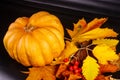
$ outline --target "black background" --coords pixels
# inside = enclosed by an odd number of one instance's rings
[[[65,29],[66,28],[70,28],[74,25],[72,24],[75,23],[80,19],[84,17],[87,21],[88,22],[94,18],[96,17],[100,18],[103,17],[107,17],[108,19],[108,21],[102,26],[104,27],[108,27],[113,29],[117,32],[120,33],[120,15],[119,17],[120,12],[119,10],[120,6],[119,2],[116,0],[103,1],[101,0],[96,1],[84,0],[56,0],[58,1],[54,0],[50,1],[51,0],[23,0],[5,0],[0,2],[0,79],[5,80],[10,80],[10,77],[9,79],[3,79],[1,78],[3,75],[7,75],[12,78],[11,79],[12,80],[25,80],[26,77],[27,76],[22,73],[19,71],[24,71],[28,69],[10,58],[3,45],[3,38],[5,34],[10,23],[12,23],[16,18],[24,16],[30,17],[33,13],[40,11],[47,11],[57,16],[61,21]],[[113,76],[117,78],[120,78],[120,73],[118,72],[113,74]],[[120,52],[119,43],[117,47],[117,52]],[[65,30],[65,36],[68,37],[68,35]],[[120,39],[119,35],[117,38]]]

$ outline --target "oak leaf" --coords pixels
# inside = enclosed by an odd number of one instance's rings
[[[87,80],[94,80],[97,76],[99,72],[99,65],[98,65],[96,60],[93,58],[89,56],[88,55],[84,61],[83,60],[82,72],[84,76],[86,79]]]
[[[45,66],[41,67],[35,67],[29,68],[29,74],[27,78],[25,79],[28,80],[56,80],[55,73],[55,71],[56,67],[54,66]]]

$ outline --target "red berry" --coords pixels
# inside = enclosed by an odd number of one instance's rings
[[[79,65],[79,62],[77,61],[76,60],[74,64],[77,66]]]
[[[81,72],[83,70],[80,68],[78,68],[78,71]]]
[[[73,71],[76,73],[79,73],[79,70],[77,69]]]
[[[67,62],[70,60],[67,58],[66,58],[62,61]]]
[[[79,66],[75,65],[73,67],[74,70],[78,69],[78,67]]]
[[[75,70],[73,68],[73,66],[69,66],[69,70],[71,71]]]
[[[80,73],[81,72],[81,68],[79,68],[73,71],[76,73]]]

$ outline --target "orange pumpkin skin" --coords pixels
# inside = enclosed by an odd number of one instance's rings
[[[34,14],[29,18],[25,17],[21,17],[16,19],[15,22],[11,23],[8,29],[8,30],[5,35],[3,41],[5,47],[8,52],[9,55],[14,59],[25,66],[43,66],[47,64],[51,63],[51,62],[54,58],[58,57],[64,48],[65,44],[64,43],[64,32],[63,27],[60,21],[56,16],[44,11],[41,11]]]

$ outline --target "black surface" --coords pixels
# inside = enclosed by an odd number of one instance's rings
[[[66,27],[70,29],[73,25],[73,23],[78,21],[78,19],[80,19],[84,17],[88,22],[94,18],[97,17],[108,17],[108,21],[103,25],[112,28],[117,32],[119,33],[120,31],[120,20],[119,13],[120,15],[119,6],[119,2],[115,0],[111,1],[113,0],[106,1],[108,0],[95,1],[85,0],[56,0],[58,1],[52,0],[53,1],[47,0],[26,0],[4,0],[0,2],[0,40],[0,80],[25,80],[26,77],[27,76],[20,72],[21,71],[27,70],[26,67],[23,66],[10,58],[3,45],[3,41],[2,41],[5,34],[10,23],[14,21],[17,18],[21,16],[29,16],[38,11],[44,10],[49,12],[59,17],[65,29]],[[113,75],[113,76],[119,78],[120,78],[120,73],[118,72]],[[118,44],[117,51],[118,52],[120,52],[120,48]],[[119,39],[120,39],[119,35],[118,38]],[[68,34],[64,35],[67,36],[67,35]],[[100,5],[97,4],[99,3]],[[65,32],[66,34],[66,31]]]

